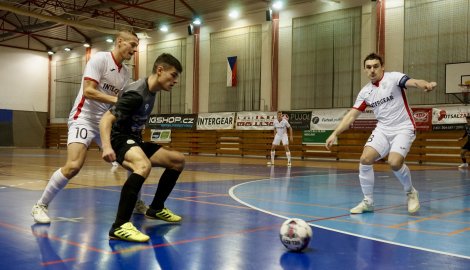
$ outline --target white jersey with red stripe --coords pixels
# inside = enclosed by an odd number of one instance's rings
[[[116,62],[111,52],[96,52],[90,59],[85,68],[81,85],[80,90],[77,96],[73,107],[69,116],[69,123],[76,120],[84,120],[92,123],[98,125],[101,118],[104,113],[109,110],[112,104],[105,103],[87,98],[83,94],[84,80],[90,80],[97,82],[97,90],[106,94],[116,96],[121,95],[123,89],[128,83],[130,79],[130,74],[129,70],[126,66]]]
[[[287,134],[287,128],[290,128],[290,125],[286,119],[284,118],[279,122],[280,121],[276,118],[273,123],[274,128],[276,129],[277,135],[282,136],[285,134]]]
[[[358,95],[353,108],[362,112],[369,106],[373,111],[375,116],[378,121],[377,128],[387,131],[394,131],[406,129],[415,130],[415,123],[412,115],[412,111],[409,106],[406,95],[405,88],[405,84],[409,77],[403,73],[397,72],[385,72],[381,80],[375,83],[370,82],[362,88]]]

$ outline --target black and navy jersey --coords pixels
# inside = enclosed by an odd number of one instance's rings
[[[114,106],[110,110],[113,115],[117,118],[112,127],[111,136],[118,134],[127,134],[136,136],[141,138],[142,130],[144,129],[150,114],[152,112],[156,96],[156,94],[149,91],[148,82],[148,78],[144,78],[136,81],[126,86],[122,95]]]
[[[468,137],[469,142],[470,140],[470,135],[469,137],[470,133],[470,126],[469,124],[465,124],[465,135],[464,133],[463,137]]]

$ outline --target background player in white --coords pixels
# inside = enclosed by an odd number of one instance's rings
[[[353,108],[349,111],[326,141],[325,145],[327,149],[331,147],[338,135],[347,130],[350,126],[367,107],[371,107],[378,122],[376,127],[367,141],[360,159],[359,170],[359,177],[364,199],[355,207],[349,211],[353,214],[359,214],[365,212],[372,212],[374,208],[373,192],[374,178],[373,163],[377,160],[383,158],[388,154],[388,162],[394,174],[403,185],[408,198],[408,212],[413,213],[419,210],[420,206],[418,196],[418,191],[412,186],[410,170],[403,162],[415,138],[415,123],[412,116],[412,112],[408,104],[405,91],[406,87],[415,87],[420,88],[427,92],[434,89],[437,83],[423,80],[413,79],[402,73],[396,72],[384,72],[383,60],[379,55],[372,53],[367,56],[364,61],[364,68],[370,82],[362,88],[358,95]]]
[[[83,165],[86,158],[88,146],[94,141],[101,147],[101,141],[99,131],[99,122],[103,114],[116,102],[124,87],[128,84],[130,77],[130,73],[127,67],[123,63],[124,60],[130,60],[138,48],[139,41],[135,32],[124,30],[118,32],[115,38],[115,48],[110,52],[97,52],[90,59],[85,68],[80,89],[72,109],[69,116],[68,125],[67,158],[65,165],[53,173],[41,197],[33,207],[31,213],[36,223],[50,223],[50,219],[47,213],[47,208],[49,204],[53,199],[66,185],[71,178],[78,174]]]
[[[275,153],[276,146],[280,146],[281,140],[284,147],[288,161],[288,166],[291,166],[291,154],[289,148],[289,141],[292,142],[293,138],[292,129],[286,118],[284,118],[282,112],[278,111],[277,115],[277,119],[274,120],[274,138],[272,143],[271,152],[271,161],[267,165],[274,165]],[[288,138],[287,132],[288,128],[290,136]]]

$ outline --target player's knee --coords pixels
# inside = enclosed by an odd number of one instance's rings
[[[82,165],[81,163],[76,161],[71,161],[73,162],[67,162],[67,164],[62,168],[62,172],[66,178],[70,179],[76,175],[78,174],[81,169]]]
[[[397,160],[389,160],[388,162],[390,166],[393,171],[397,171],[400,170],[403,165],[403,161]]]
[[[172,169],[179,171],[181,171],[184,169],[185,165],[185,158],[184,154],[180,153],[181,152],[176,152],[175,155],[174,159],[172,161],[173,164]]]
[[[363,155],[360,158],[360,164],[367,165],[372,165],[374,162],[374,160],[370,157]]]
[[[146,178],[150,173],[152,166],[152,165],[149,159],[140,161],[136,164],[135,163],[134,173],[141,175]]]

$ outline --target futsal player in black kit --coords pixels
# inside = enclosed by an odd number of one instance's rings
[[[151,75],[146,78],[138,80],[130,84],[124,89],[124,93],[110,110],[104,114],[100,122],[100,131],[103,149],[102,158],[108,162],[116,161],[132,172],[122,187],[116,218],[109,232],[110,238],[138,242],[145,242],[149,240],[149,236],[144,234],[134,227],[130,220],[139,192],[144,182],[149,175],[152,167],[164,167],[165,169],[160,179],[154,198],[145,215],[147,218],[160,219],[169,222],[179,222],[182,218],[165,207],[165,201],[173,189],[180,174],[184,168],[185,159],[182,153],[168,149],[151,142],[143,142],[141,133],[152,111],[157,91],[170,91],[177,82],[182,71],[181,62],[170,54],[162,54],[155,61]]]
[[[462,146],[460,156],[462,160],[462,164],[457,167],[462,168],[468,168],[469,165],[468,164],[466,159],[466,155],[469,150],[470,152],[470,135],[469,137],[470,131],[470,115],[467,115],[466,118],[467,124],[466,122],[465,128],[465,132],[461,138],[459,138],[459,141],[465,139],[466,136],[468,139],[464,146]]]

